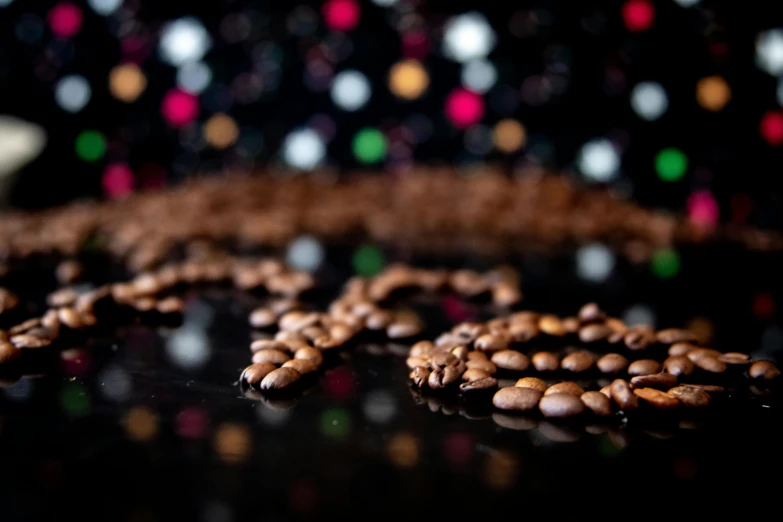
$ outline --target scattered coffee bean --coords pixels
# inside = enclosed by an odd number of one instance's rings
[[[499,409],[511,411],[531,411],[537,408],[542,396],[540,391],[531,388],[509,387],[498,390],[494,395],[492,401],[493,405]]]
[[[614,353],[610,353],[601,357],[595,364],[602,373],[609,374],[618,373],[627,368],[629,363],[628,359],[620,354]]]
[[[697,347],[686,354],[686,355],[692,362],[696,363],[700,359],[704,357],[718,358],[721,356],[721,352],[713,349]]]
[[[612,414],[611,399],[601,392],[589,391],[582,394],[580,398],[584,405],[594,414],[600,416],[608,416]]]
[[[467,355],[467,360],[469,361],[480,360],[485,361],[489,361],[489,360],[488,356],[484,353],[479,351],[470,351]]]
[[[585,409],[585,405],[581,399],[567,393],[555,393],[543,396],[540,400],[539,405],[539,409],[544,416],[550,418],[563,418],[570,417],[581,414]]]
[[[444,367],[453,365],[459,360],[456,356],[449,352],[439,352],[433,354],[430,359],[430,365],[432,369],[442,368]]]
[[[303,347],[296,350],[294,355],[294,359],[301,360],[307,360],[318,366],[322,364],[324,360],[323,354],[315,348],[309,347]]]
[[[317,324],[320,319],[319,313],[310,313],[299,311],[291,311],[281,316],[278,322],[278,325],[281,330],[288,331],[298,332],[310,326]]]
[[[736,352],[729,352],[727,353],[721,354],[718,358],[720,361],[728,365],[737,366],[743,366],[747,365],[751,363],[751,357],[747,354]]]
[[[579,331],[579,339],[585,343],[591,343],[605,340],[614,333],[612,329],[605,324],[597,323],[593,323],[582,327]]]
[[[544,381],[540,379],[533,377],[525,377],[518,380],[514,386],[519,387],[531,388],[539,391],[543,394],[548,388]]]
[[[643,359],[632,362],[629,366],[628,371],[629,375],[637,376],[640,375],[649,375],[659,373],[661,370],[661,364],[653,359]]]
[[[577,333],[580,327],[580,322],[578,318],[574,317],[567,317],[562,319],[562,324],[567,334],[573,334]]]
[[[0,341],[0,364],[8,363],[16,359],[22,355],[22,351],[13,344],[7,341]]]
[[[677,385],[677,376],[670,373],[657,373],[655,374],[640,375],[632,378],[630,383],[633,388],[654,388],[667,390]]]
[[[592,354],[586,351],[579,351],[568,355],[561,360],[561,367],[565,370],[575,372],[583,372],[591,368],[594,362],[594,358]]]
[[[482,379],[474,380],[466,382],[460,384],[460,390],[463,392],[471,392],[482,391],[492,389],[496,389],[498,385],[498,381],[493,377],[489,376]]]
[[[390,324],[387,326],[386,331],[387,336],[391,339],[397,339],[413,337],[420,334],[422,330],[422,327],[420,321],[406,316],[406,319],[397,318]]]
[[[434,390],[442,389],[459,381],[461,376],[459,370],[452,366],[446,366],[446,367],[433,370],[430,374],[428,380],[429,386]]]
[[[492,301],[496,306],[503,307],[509,307],[519,302],[522,298],[522,294],[517,288],[512,285],[503,283],[499,283],[493,287],[491,291],[492,295]]]
[[[605,323],[608,327],[612,329],[613,334],[623,335],[627,332],[628,328],[626,324],[620,319],[615,317],[610,317],[606,319]]]
[[[22,334],[15,335],[10,338],[10,342],[18,348],[23,349],[35,349],[48,346],[52,343],[51,339],[28,333]]]
[[[304,375],[316,372],[318,369],[318,365],[311,360],[303,359],[292,359],[282,364],[282,367],[286,368],[286,367],[295,369],[297,371],[301,374]]]
[[[473,359],[475,360],[468,360],[465,366],[469,369],[480,369],[485,371],[493,375],[497,372],[497,366],[489,360]]]
[[[423,340],[416,343],[411,347],[409,354],[410,356],[415,357],[423,355],[430,355],[435,347],[433,343],[430,341]]]
[[[474,347],[478,350],[491,352],[504,350],[508,349],[509,341],[505,336],[498,334],[485,334],[478,337],[474,342]]]
[[[621,379],[616,379],[610,386],[610,390],[612,398],[618,405],[622,411],[627,411],[638,408],[638,400],[627,382]]]
[[[776,379],[780,376],[780,371],[775,364],[769,361],[757,361],[751,365],[748,372],[750,377],[753,379],[759,379],[769,381]]]
[[[483,323],[469,322],[465,322],[457,325],[452,329],[452,333],[463,339],[466,342],[474,341],[479,338],[479,337],[488,333],[487,327]]]
[[[78,292],[71,288],[63,288],[52,293],[47,296],[47,303],[49,306],[57,308],[65,306],[70,306],[74,305],[79,296]]]
[[[413,369],[417,367],[429,367],[430,363],[429,356],[420,356],[418,357],[408,357],[406,361],[408,368]]]
[[[184,312],[185,306],[183,301],[179,298],[174,296],[170,296],[158,301],[155,308],[159,313],[164,314],[180,314]]]
[[[414,370],[410,373],[410,377],[416,387],[420,388],[428,386],[428,381],[430,374],[430,370],[423,366],[418,366],[412,369]]]
[[[610,399],[612,398],[611,391],[611,387],[610,385],[606,385],[599,390],[599,394],[600,393],[604,395],[608,398]]]
[[[671,345],[668,351],[668,356],[686,356],[689,352],[699,348],[699,347],[691,343],[685,342],[680,343],[676,343]]]
[[[263,308],[258,308],[252,311],[249,317],[249,323],[254,328],[266,328],[274,325],[277,321],[278,315],[268,308],[261,307]]]
[[[55,271],[56,277],[60,284],[70,284],[78,280],[82,276],[83,270],[82,266],[77,260],[65,260],[59,263]]]
[[[581,323],[585,324],[597,322],[603,322],[606,317],[606,315],[595,302],[585,304],[581,307],[577,315],[578,318]]]
[[[527,356],[514,350],[504,350],[493,353],[491,360],[498,368],[515,371],[524,371],[529,367],[530,361]]]
[[[629,327],[624,337],[624,343],[631,351],[643,350],[653,345],[657,342],[656,336],[654,330],[648,326],[642,325]]]
[[[508,334],[514,342],[523,343],[528,342],[539,335],[539,329],[536,322],[522,322],[514,323],[512,322],[508,329]]]
[[[251,385],[258,385],[268,374],[276,369],[275,364],[264,362],[266,363],[259,363],[248,366],[243,372],[240,379]]]
[[[261,339],[252,342],[250,346],[250,350],[255,353],[264,350],[270,350],[270,349],[282,351],[290,351],[289,346],[285,342],[277,340]]]
[[[571,382],[563,382],[552,385],[544,392],[544,395],[547,395],[559,393],[564,393],[574,395],[575,397],[579,397],[585,392],[582,388],[575,383]]]
[[[84,325],[81,316],[74,308],[66,307],[58,309],[57,313],[57,318],[59,322],[68,328],[75,330],[81,329]]]
[[[467,381],[473,381],[483,379],[492,375],[490,373],[484,370],[476,368],[469,368],[462,374],[462,380]]]
[[[711,399],[708,393],[703,390],[689,386],[677,386],[677,387],[670,389],[667,393],[671,396],[679,399],[681,403],[687,407],[706,407],[711,403]]]
[[[716,385],[694,384],[689,384],[683,383],[682,386],[690,387],[694,388],[699,389],[706,392],[711,395],[724,393],[726,390],[721,386]]]
[[[686,376],[691,374],[694,370],[695,366],[693,362],[685,356],[673,356],[669,357],[664,361],[663,366],[664,370],[669,373],[676,376]]]
[[[559,362],[558,358],[555,354],[548,352],[538,352],[533,355],[531,361],[536,370],[541,372],[556,371],[559,367]]]
[[[381,330],[387,328],[392,322],[394,318],[393,314],[385,310],[379,310],[372,313],[365,318],[365,324],[368,329],[373,330]]]
[[[266,349],[255,352],[251,359],[255,363],[259,363],[268,362],[277,365],[283,364],[291,358],[283,351],[275,349]]]
[[[714,357],[704,356],[695,361],[695,365],[699,368],[706,371],[713,373],[722,373],[726,371],[727,367],[725,363]]]
[[[260,390],[270,390],[268,391],[283,390],[289,388],[297,383],[301,379],[302,375],[293,368],[287,367],[281,367],[272,371],[264,377],[260,384]],[[264,353],[269,351],[259,352],[260,353]]]
[[[689,331],[684,329],[672,328],[671,328],[658,331],[656,337],[658,341],[663,344],[670,345],[676,343],[685,342],[692,343],[697,341],[696,335]]]
[[[542,332],[547,335],[560,337],[566,335],[567,332],[560,319],[556,315],[547,314],[539,317],[538,322],[538,329]]]
[[[41,326],[41,322],[40,318],[32,318],[14,326],[7,331],[11,336],[24,333],[35,327]]]
[[[657,389],[651,388],[639,388],[633,390],[634,394],[648,404],[659,409],[671,409],[679,406],[680,400],[675,397]]]
[[[463,361],[467,361],[469,352],[468,348],[465,346],[457,346],[452,349],[451,352],[457,359]]]

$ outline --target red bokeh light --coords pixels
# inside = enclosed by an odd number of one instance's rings
[[[199,105],[197,97],[191,94],[178,89],[171,89],[165,96],[162,103],[162,113],[168,124],[178,128],[183,127],[193,122],[197,118],[199,111]]]
[[[52,32],[56,36],[62,38],[69,38],[76,35],[80,30],[82,26],[82,12],[76,5],[69,3],[60,3],[53,7],[48,13],[48,21]]]
[[[337,31],[349,31],[355,28],[358,24],[360,16],[360,8],[358,3],[354,0],[329,0],[322,6],[322,15],[327,26],[331,29]]]
[[[484,103],[482,97],[476,93],[462,88],[457,88],[447,97],[445,109],[446,115],[453,125],[459,128],[466,128],[480,121],[484,114]]]
[[[102,184],[105,194],[111,198],[119,198],[124,196],[133,191],[134,180],[132,172],[128,164],[118,163],[107,165],[102,178]]]
[[[639,32],[647,30],[652,26],[655,18],[655,8],[648,0],[631,0],[622,5],[622,16],[628,30],[632,32]]]
[[[783,113],[777,112],[767,112],[761,120],[760,129],[761,136],[771,145],[775,146],[783,144]]]

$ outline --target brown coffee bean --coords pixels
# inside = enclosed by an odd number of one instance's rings
[[[8,341],[0,341],[0,364],[8,363],[20,357],[22,353],[21,350]]]
[[[580,327],[580,321],[575,317],[567,317],[562,320],[562,324],[567,334],[573,334],[577,333]]]
[[[394,318],[393,314],[386,310],[379,310],[372,313],[365,318],[365,324],[367,328],[374,331],[377,330],[381,330],[387,328],[392,322]]]
[[[291,359],[285,352],[275,349],[266,349],[255,352],[251,359],[255,363],[259,363],[268,362],[274,364],[279,365]]]
[[[528,342],[539,335],[539,329],[536,322],[526,322],[514,323],[512,322],[508,328],[508,334],[514,342],[523,343]]]
[[[429,376],[428,381],[430,388],[435,390],[442,389],[459,381],[461,377],[461,375],[458,369],[452,366],[445,366],[447,367],[437,369],[432,371]]]
[[[71,284],[80,278],[83,272],[83,267],[77,260],[65,260],[58,264],[55,272],[57,280],[61,284]]]
[[[483,379],[491,376],[490,373],[484,370],[476,368],[469,368],[464,372],[462,376],[462,380],[467,381],[471,381]]]
[[[311,341],[323,336],[327,335],[327,330],[321,326],[315,325],[310,325],[298,331],[306,338]]]
[[[683,356],[687,355],[691,351],[696,349],[700,347],[690,343],[684,342],[682,343],[676,343],[671,345],[668,351],[668,356]]]
[[[264,377],[260,384],[260,389],[270,391],[287,389],[294,385],[301,379],[302,375],[293,368],[287,367],[282,367],[274,370]],[[266,351],[258,353],[265,353]]]
[[[725,363],[714,357],[706,356],[698,359],[695,363],[696,366],[701,369],[707,371],[711,373],[722,373],[726,371],[727,367]]]
[[[41,318],[41,327],[42,327],[54,333],[56,338],[59,335],[61,323],[59,316],[59,309],[49,309]],[[81,322],[79,318],[80,324]]]
[[[144,313],[152,311],[156,307],[157,303],[156,299],[153,297],[139,297],[132,300],[130,304],[138,311]]]
[[[670,395],[665,392],[652,388],[633,389],[634,394],[648,404],[658,409],[670,409],[678,407],[680,403],[679,399]]]
[[[430,366],[433,370],[456,364],[459,359],[450,352],[439,352],[433,354],[430,359]]]
[[[75,309],[68,307],[60,308],[57,312],[58,321],[67,327],[73,330],[77,330],[83,328],[84,325],[80,314]]]
[[[533,377],[525,377],[520,379],[516,382],[515,386],[518,387],[530,388],[535,389],[543,393],[547,390],[547,386],[543,380]]]
[[[582,327],[579,331],[579,339],[585,343],[591,343],[605,340],[614,333],[612,329],[605,324],[599,323],[593,323]]]
[[[715,385],[691,384],[683,383],[682,386],[690,387],[694,388],[699,389],[706,392],[712,396],[714,394],[720,394],[726,391],[723,387]]]
[[[559,362],[558,358],[555,354],[548,352],[538,352],[532,356],[531,361],[536,370],[541,372],[554,371],[559,368]]]
[[[634,388],[655,388],[667,390],[677,385],[677,376],[670,373],[657,373],[655,374],[641,375],[633,377],[630,382],[631,386]]]
[[[479,351],[469,351],[467,355],[467,360],[470,361],[478,360],[489,361],[489,360],[488,356],[484,353]]]
[[[594,363],[594,358],[592,354],[586,351],[580,351],[567,355],[561,362],[561,368],[568,371],[577,372],[582,372],[586,371],[592,367]]]
[[[409,354],[410,356],[415,357],[423,355],[430,355],[435,347],[433,343],[430,341],[423,340],[416,343],[411,347]]]
[[[518,288],[513,285],[504,283],[497,283],[491,290],[493,304],[497,306],[507,308],[521,301],[522,295]]]
[[[391,339],[397,339],[413,337],[420,334],[422,330],[422,326],[418,319],[414,320],[409,318],[404,320],[397,318],[387,326],[386,331],[387,336]]]
[[[28,331],[33,328],[41,326],[41,318],[32,318],[14,326],[8,330],[8,334],[12,336],[24,333]]]
[[[497,334],[485,334],[478,337],[474,342],[474,347],[478,350],[491,352],[504,350],[508,349],[509,344],[509,340],[506,336]]]
[[[780,371],[775,364],[769,361],[757,361],[751,365],[748,372],[750,377],[753,379],[759,379],[769,381],[773,380],[780,376]]]
[[[496,389],[498,385],[498,381],[493,377],[489,376],[482,379],[474,380],[466,382],[459,385],[460,389],[463,393],[467,392],[486,391],[484,390]]]
[[[297,371],[301,374],[304,375],[316,372],[318,369],[318,365],[313,362],[313,361],[305,359],[292,359],[282,364],[282,367],[286,368],[286,367],[295,369]]]
[[[606,317],[606,315],[595,302],[590,302],[581,307],[577,315],[580,322],[584,324],[598,322],[603,322]]]
[[[519,311],[510,315],[508,319],[511,324],[532,323],[537,323],[540,316],[540,314],[536,312],[532,311]]]
[[[655,333],[651,327],[643,325],[629,327],[624,337],[624,343],[632,351],[642,350],[654,345],[657,341]]]
[[[48,346],[52,343],[52,339],[31,334],[33,333],[28,333],[22,334],[15,335],[10,338],[10,342],[20,349],[34,349]]]
[[[527,356],[514,350],[504,350],[493,353],[491,360],[498,368],[515,371],[524,371],[529,367],[530,361]]]
[[[240,379],[250,385],[258,385],[268,374],[276,369],[275,365],[270,363],[259,363],[257,364],[253,364],[247,367],[243,372]]]
[[[601,357],[595,364],[602,373],[609,374],[617,373],[625,369],[629,363],[628,359],[620,354],[614,353],[610,353]]]
[[[181,314],[184,312],[185,306],[184,302],[179,298],[175,296],[169,296],[157,302],[156,309],[159,313],[164,314]]]
[[[684,355],[682,356],[673,356],[669,357],[664,361],[663,366],[665,371],[676,376],[686,376],[691,374],[695,367],[694,363]]]
[[[736,352],[729,352],[721,355],[718,358],[720,361],[728,365],[735,366],[744,366],[750,364],[751,360],[750,356],[747,354]]]
[[[566,393],[555,393],[546,395],[540,399],[539,405],[539,409],[544,416],[550,418],[563,418],[570,417],[581,414],[584,410],[585,406],[581,399]]]
[[[74,305],[80,294],[75,290],[71,288],[63,288],[51,293],[47,297],[47,304],[51,307],[59,308],[65,306],[70,306]]]
[[[687,386],[677,386],[677,387],[670,389],[667,393],[671,396],[679,399],[682,404],[687,407],[706,407],[711,403],[711,399],[708,393],[698,388]]]
[[[618,318],[610,317],[605,320],[605,325],[612,329],[614,335],[615,334],[624,335],[628,328],[624,322]]]
[[[318,323],[320,319],[320,314],[316,313],[310,313],[298,311],[292,311],[283,315],[278,321],[278,325],[281,330],[288,331],[298,332],[310,326],[312,326]]]
[[[656,337],[659,342],[666,345],[683,342],[693,343],[698,340],[695,334],[685,329],[669,328],[657,332]]]
[[[429,368],[430,364],[430,360],[429,356],[419,356],[417,357],[408,357],[406,361],[408,368],[413,369],[417,367],[425,367]]]
[[[274,340],[283,341],[281,342],[287,343],[288,341],[292,341],[307,342],[306,338],[297,332],[282,331],[278,331],[274,336]]]
[[[509,318],[505,317],[500,317],[489,320],[485,323],[490,333],[503,332],[503,333],[507,332],[510,322]]]
[[[538,329],[542,332],[547,335],[560,337],[566,335],[567,332],[560,319],[554,315],[549,314],[540,316],[538,323]]]
[[[297,349],[294,355],[294,359],[303,360],[307,360],[318,366],[322,364],[324,359],[323,355],[320,351],[315,348],[309,347],[304,347]]]
[[[544,392],[544,395],[547,395],[559,393],[565,393],[573,395],[576,397],[580,397],[584,392],[582,388],[575,383],[571,382],[563,382],[552,385]]]
[[[286,343],[282,341],[265,339],[258,339],[260,340],[253,341],[250,346],[250,350],[255,353],[264,350],[270,350],[270,349],[282,351],[290,351],[290,347]]]
[[[415,386],[419,388],[423,387],[428,386],[428,381],[430,374],[430,370],[423,366],[418,366],[413,368],[413,370],[409,376]]]
[[[653,359],[641,359],[643,360],[638,360],[631,363],[628,368],[628,374],[633,376],[657,374],[661,371],[661,364]]]
[[[608,385],[603,387],[598,392],[604,395],[608,398],[610,399],[612,398],[611,393],[611,387],[612,386]]]
[[[638,400],[627,382],[621,379],[616,379],[610,386],[610,392],[613,400],[617,403],[621,410],[626,411],[632,410],[638,408]]]
[[[494,395],[492,401],[495,407],[502,410],[515,411],[531,411],[537,408],[542,396],[541,392],[532,388],[510,387],[499,389]]]
[[[608,416],[612,414],[611,399],[601,392],[589,391],[581,395],[580,398],[584,405],[594,414],[600,416]]]
[[[451,352],[458,359],[462,361],[467,361],[468,357],[469,349],[465,346],[459,346],[452,349]]]
[[[467,369],[479,369],[485,371],[493,376],[497,371],[497,366],[489,360],[473,359],[475,360],[468,360],[466,364]]]
[[[485,324],[474,322],[465,322],[457,325],[452,328],[451,333],[461,338],[466,342],[473,341],[483,335],[488,333],[488,330]]]
[[[686,353],[686,357],[695,363],[700,359],[705,357],[718,358],[722,355],[719,351],[713,349],[705,348],[700,348],[698,347]]]
[[[262,307],[252,311],[249,317],[249,322],[252,328],[266,328],[274,325],[278,318],[277,314],[268,308]]]

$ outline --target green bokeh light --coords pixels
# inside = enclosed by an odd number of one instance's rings
[[[87,390],[82,384],[75,382],[69,382],[64,385],[60,393],[60,402],[64,411],[71,415],[77,416],[81,416],[86,414],[90,411],[91,403],[90,397]]]
[[[662,150],[656,155],[655,162],[655,168],[659,178],[663,181],[670,182],[677,181],[683,177],[688,167],[688,159],[681,151],[675,148],[667,148]]]
[[[662,279],[668,279],[677,275],[680,270],[680,259],[678,253],[671,249],[662,249],[655,252],[652,257],[651,266],[653,273],[658,277]]]
[[[383,269],[384,263],[384,254],[377,248],[370,245],[364,245],[356,250],[353,257],[353,266],[356,273],[363,276],[372,276],[378,273]]]
[[[336,438],[340,438],[344,437],[350,433],[352,425],[352,419],[350,414],[346,409],[339,408],[325,410],[321,417],[320,421],[322,433],[328,436]]]
[[[358,161],[365,164],[377,163],[384,159],[387,153],[387,142],[385,137],[379,130],[372,128],[364,128],[355,135],[352,145],[353,152]]]
[[[80,133],[76,140],[75,147],[77,155],[83,160],[87,162],[94,162],[102,158],[106,151],[106,142],[104,137],[100,132],[91,130]]]

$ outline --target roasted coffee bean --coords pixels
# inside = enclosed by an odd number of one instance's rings
[[[466,382],[460,384],[460,391],[465,392],[472,392],[488,390],[497,388],[499,382],[495,378],[490,376],[482,379],[474,380]]]
[[[468,357],[469,349],[465,346],[459,346],[452,349],[451,352],[458,359],[462,361],[467,361]]]
[[[582,388],[575,383],[571,382],[563,382],[552,385],[544,392],[544,395],[547,395],[559,393],[565,393],[573,395],[576,397],[580,397],[584,392]]]
[[[631,363],[628,368],[628,374],[633,376],[644,375],[649,375],[659,373],[661,370],[661,364],[653,359],[641,359],[643,360],[638,360]]]
[[[298,311],[292,311],[283,315],[278,321],[278,325],[281,330],[298,332],[310,326],[317,324],[320,319],[320,315],[317,313],[310,313]]]
[[[682,386],[690,387],[694,388],[699,389],[706,392],[711,395],[716,394],[723,394],[726,390],[721,386],[713,385],[695,384],[691,384],[683,383]]]
[[[513,285],[504,283],[499,283],[491,288],[492,300],[493,304],[500,307],[509,307],[517,303],[522,299],[522,295],[518,288]]]
[[[539,329],[536,323],[532,322],[530,323],[523,322],[519,323],[511,323],[508,328],[508,334],[514,342],[523,343],[528,342],[539,335]]]
[[[489,360],[473,359],[475,360],[468,360],[465,366],[469,369],[480,369],[485,371],[493,375],[497,372],[497,366]]]
[[[560,337],[566,335],[567,332],[560,319],[556,315],[547,314],[539,317],[538,324],[538,329],[542,332],[547,335]]]
[[[260,389],[270,391],[287,389],[294,385],[301,379],[302,375],[293,368],[287,367],[282,367],[274,370],[264,377],[260,384]]]
[[[753,379],[759,379],[769,381],[773,380],[780,376],[780,371],[775,364],[769,361],[757,361],[751,365],[748,372],[750,377]]]
[[[423,340],[416,343],[411,347],[409,355],[413,357],[424,355],[430,355],[435,347],[433,343],[430,341]]]
[[[435,390],[442,389],[459,381],[461,377],[460,373],[454,366],[445,366],[447,367],[437,369],[432,371],[429,376],[428,381],[430,388]]]
[[[14,326],[8,330],[8,334],[12,336],[24,333],[35,327],[41,326],[41,318],[32,318]]]
[[[423,366],[418,366],[413,368],[413,370],[409,376],[415,386],[419,388],[423,387],[428,386],[428,381],[430,374],[430,370]]]
[[[489,332],[485,324],[473,322],[465,322],[459,324],[452,328],[452,333],[458,336],[468,342],[473,341],[483,335],[487,334]]]
[[[81,329],[84,326],[81,315],[74,309],[69,307],[61,308],[57,311],[58,321],[68,328],[75,330]]]
[[[21,334],[15,335],[10,338],[10,342],[18,348],[23,349],[34,349],[49,346],[52,342],[52,340],[48,338],[30,334],[29,332],[25,334]]]
[[[698,359],[695,363],[696,366],[701,369],[707,371],[711,373],[722,373],[726,371],[727,367],[725,363],[714,357],[706,356]]]
[[[274,336],[274,340],[281,341],[287,343],[290,341],[306,342],[306,338],[297,332],[282,331],[278,331]]]
[[[610,353],[601,357],[595,364],[602,373],[609,374],[617,373],[628,367],[629,360],[620,354],[614,353]]]
[[[259,363],[268,362],[274,364],[279,365],[291,359],[286,353],[280,350],[272,349],[266,349],[255,352],[251,359],[255,363]]]
[[[495,407],[502,410],[513,411],[531,411],[536,409],[543,394],[539,391],[531,388],[511,387],[499,389],[493,396],[492,402]]]
[[[8,341],[0,341],[0,364],[8,363],[18,358],[22,354],[21,350]]]
[[[638,408],[638,400],[627,382],[621,379],[616,379],[610,386],[610,390],[612,398],[618,405],[622,411],[627,411]]]
[[[52,293],[47,296],[47,304],[52,307],[57,307],[70,306],[74,305],[79,296],[78,292],[71,288],[63,288]]]
[[[690,351],[700,348],[692,343],[683,342],[681,343],[676,343],[671,345],[668,351],[668,356],[686,356]]]
[[[498,368],[515,371],[524,371],[529,367],[530,361],[527,356],[514,350],[504,350],[493,353],[491,360]]]
[[[469,351],[467,355],[467,360],[469,361],[480,360],[485,361],[489,361],[489,360],[488,356],[484,353],[479,351]]]
[[[365,318],[365,324],[368,329],[373,330],[381,330],[387,328],[392,323],[394,316],[389,311],[383,310],[379,310],[372,313]]]
[[[59,310],[55,309],[49,309],[41,318],[41,326],[54,333],[56,338],[59,335],[61,323],[59,316]],[[79,325],[81,325],[81,320],[79,316]]]
[[[711,403],[711,399],[708,393],[698,388],[687,386],[678,386],[667,391],[667,393],[671,396],[679,399],[682,404],[687,407],[706,407]]]
[[[132,299],[131,304],[137,311],[142,312],[149,312],[153,310],[157,306],[157,302],[155,298],[151,297],[141,297]]]
[[[490,333],[503,332],[505,333],[507,331],[510,324],[509,318],[505,317],[500,317],[489,320],[485,323]]]
[[[639,388],[633,390],[634,394],[648,404],[658,409],[670,409],[678,407],[680,403],[679,399],[657,389],[651,388]]]
[[[606,317],[606,315],[595,302],[585,304],[581,307],[577,315],[580,322],[584,324],[598,322],[603,322]]]
[[[612,386],[608,385],[603,387],[598,392],[604,395],[608,398],[610,399],[612,398],[611,391],[611,387]]]
[[[580,351],[567,355],[561,362],[561,367],[565,370],[575,372],[583,372],[591,368],[594,363],[594,357],[588,351]]]
[[[459,359],[450,352],[438,352],[440,353],[435,353],[431,356],[430,363],[431,368],[434,369],[442,368],[448,366],[454,365]]]
[[[559,362],[558,358],[555,354],[548,352],[538,352],[532,356],[531,361],[536,370],[541,372],[554,371],[559,368]]]
[[[631,350],[635,351],[645,349],[653,345],[657,342],[656,336],[654,331],[651,327],[643,325],[629,327],[624,337],[624,344]]]
[[[626,324],[621,320],[617,318],[613,317],[608,317],[605,322],[606,326],[612,329],[613,335],[616,334],[623,335],[627,332],[628,328]]]
[[[292,368],[299,372],[300,374],[304,375],[316,372],[318,369],[318,365],[312,361],[307,359],[292,359],[282,364],[282,367],[287,367]]]
[[[663,344],[670,345],[675,343],[684,342],[692,343],[697,341],[696,335],[689,331],[684,329],[672,328],[657,331],[656,337],[658,341]]]
[[[735,366],[744,366],[750,364],[751,360],[750,356],[747,354],[736,352],[729,352],[721,355],[718,358],[720,361],[728,365]]]
[[[258,308],[252,311],[249,317],[249,323],[254,328],[266,328],[274,325],[277,321],[278,315],[268,308],[261,307],[263,308]]]
[[[289,345],[282,341],[265,339],[258,339],[260,340],[253,341],[250,346],[250,350],[255,353],[256,352],[264,350],[270,350],[270,349],[282,351],[290,351]]]
[[[707,357],[715,358],[719,358],[722,354],[718,351],[713,349],[697,347],[686,354],[686,357],[695,363],[702,358]]]
[[[633,377],[630,382],[631,386],[634,388],[655,388],[667,390],[677,385],[677,376],[670,373],[657,373],[655,374],[641,375]]]
[[[556,393],[546,395],[541,398],[539,404],[539,409],[544,416],[550,418],[563,418],[570,417],[581,414],[585,410],[585,406],[581,399],[567,393]]]
[[[486,378],[491,376],[491,374],[484,370],[476,368],[468,368],[462,375],[462,380],[467,381],[472,381]]]
[[[318,349],[310,347],[304,347],[297,349],[294,355],[294,359],[307,360],[318,366],[322,364],[324,359],[323,355]]]
[[[624,339],[627,329],[620,332],[614,331],[605,341],[610,344],[618,344],[624,341]]]
[[[317,325],[310,325],[298,331],[306,338],[311,341],[323,336],[327,335],[327,330]]]
[[[540,316],[540,314],[536,312],[532,311],[519,311],[510,315],[508,319],[511,324],[533,323],[537,323]]]
[[[578,332],[580,325],[579,320],[575,317],[567,317],[562,319],[562,324],[567,334],[574,334]]]
[[[600,392],[589,391],[582,394],[580,398],[584,405],[594,414],[600,416],[608,416],[612,414],[611,400],[604,394]]]
[[[155,274],[149,273],[145,273],[139,275],[131,281],[131,286],[132,284],[136,296],[150,296],[156,294],[161,291],[161,286]]]
[[[474,347],[478,350],[492,352],[504,350],[508,349],[509,344],[509,340],[506,336],[499,334],[485,334],[478,337],[474,342]]]
[[[180,298],[173,296],[169,296],[157,302],[155,309],[162,314],[183,314],[185,307],[184,302]]]
[[[83,270],[82,266],[77,260],[65,260],[59,263],[55,271],[56,277],[60,284],[70,284],[76,281],[82,276]]]
[[[579,329],[579,339],[585,343],[591,343],[605,340],[614,333],[612,329],[605,324],[599,323],[592,324],[589,324]]]
[[[694,363],[684,355],[680,356],[671,356],[666,359],[663,364],[664,371],[676,376],[686,376],[691,374],[695,367]]]
[[[515,385],[517,387],[522,387],[535,389],[543,393],[547,390],[547,386],[543,380],[533,377],[525,377],[518,380]]]
[[[430,364],[430,360],[429,356],[418,356],[416,357],[408,357],[406,361],[408,368],[413,369],[417,367],[428,367],[429,369]]]
[[[395,318],[395,320],[387,326],[386,331],[387,336],[391,339],[397,339],[413,337],[420,334],[422,330],[421,323],[416,319],[407,318],[405,319]]]
[[[250,385],[258,385],[268,374],[276,369],[275,365],[270,363],[257,363],[249,366],[244,370],[241,376],[241,380],[245,381]]]

